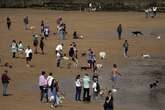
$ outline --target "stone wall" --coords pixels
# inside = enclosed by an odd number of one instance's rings
[[[88,3],[91,2],[97,7],[101,6],[101,9],[99,10],[141,10],[150,6],[154,4],[156,4],[161,7],[160,8],[161,10],[164,9],[165,11],[165,0],[0,0],[0,7],[3,8],[16,8],[33,7],[43,7],[51,9],[64,10],[77,10],[81,8],[86,8],[88,7]]]

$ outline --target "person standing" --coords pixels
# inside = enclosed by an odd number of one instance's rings
[[[45,39],[49,37],[49,35],[50,31],[48,26],[45,26],[44,29],[44,35]]]
[[[50,72],[47,78],[48,86],[48,95],[49,99],[51,95],[51,87],[53,79],[54,79],[51,72]]]
[[[41,37],[40,42],[40,48],[43,55],[44,53],[44,47],[45,45],[43,41],[44,39],[44,37]]]
[[[96,79],[95,79],[94,77],[93,86],[92,84],[93,92],[93,99],[96,100],[97,100],[99,92],[100,92],[100,85],[96,77]]]
[[[30,64],[29,63],[32,59],[32,50],[29,45],[28,47],[27,45],[27,49],[25,51],[26,59],[26,63],[27,65],[25,66],[30,67]]]
[[[6,19],[7,23],[7,27],[9,31],[11,28],[12,21],[11,20],[8,16]]]
[[[80,75],[77,75],[76,78],[75,82],[76,88],[75,100],[77,101],[81,101],[81,92],[82,86],[81,82],[82,84],[80,77]]]
[[[57,67],[60,67],[60,65],[62,57],[62,51],[57,51],[56,55],[56,59],[57,65],[56,63]]]
[[[7,73],[9,72],[6,70],[5,70],[1,77],[3,88],[3,96],[8,96],[7,90],[10,78],[9,77]]]
[[[24,21],[25,29],[26,30],[28,30],[28,26],[29,22],[28,16],[25,16],[23,20]]]
[[[40,76],[39,77],[39,81],[40,95],[40,101],[42,102],[45,95],[46,101],[47,103],[48,101],[48,86],[46,76],[46,72],[44,71],[42,71]]]
[[[34,54],[37,54],[39,52],[37,51],[38,45],[38,36],[37,35],[33,35],[34,39],[33,40],[34,52]]]
[[[91,99],[90,94],[90,78],[88,74],[84,74],[86,75],[83,77],[83,101],[90,101],[90,97]]]
[[[16,54],[18,50],[18,48],[17,44],[15,40],[13,40],[11,44],[12,57],[12,58],[16,58]]]
[[[45,32],[44,31],[44,21],[42,19],[41,23],[40,27],[41,25],[41,33]]]
[[[105,99],[104,106],[103,105],[104,109],[105,110],[114,110],[113,99],[112,92],[111,89],[108,93],[108,94]]]
[[[112,78],[111,76],[112,82],[112,89],[115,93],[117,91],[116,87],[119,74],[121,77],[120,71],[119,73],[118,68],[116,64],[113,64],[112,73]]]
[[[128,51],[129,45],[127,41],[126,39],[123,45],[124,49],[124,56],[125,58],[128,57]]]
[[[122,25],[120,23],[117,28],[118,38],[120,40],[121,40],[122,30]]]
[[[18,53],[21,54],[22,57],[24,54],[24,47],[21,40],[20,42],[19,40],[18,47]]]

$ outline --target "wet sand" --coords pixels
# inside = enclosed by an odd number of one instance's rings
[[[74,88],[74,79],[76,74],[75,70],[66,68],[66,65],[61,69],[55,67],[55,56],[54,52],[57,44],[63,42],[64,44],[64,53],[66,53],[72,40],[72,34],[75,30],[84,36],[84,40],[77,40],[80,65],[86,65],[86,57],[81,57],[81,53],[86,52],[88,48],[92,48],[96,54],[97,58],[97,62],[103,64],[103,69],[100,74],[101,76],[101,83],[104,84],[104,87],[111,88],[111,84],[110,77],[112,65],[113,63],[117,63],[123,76],[119,80],[119,88],[118,92],[114,94],[115,109],[120,110],[130,110],[134,109],[149,110],[164,110],[165,106],[165,59],[165,13],[160,13],[155,19],[145,19],[144,13],[134,12],[102,12],[90,13],[71,11],[72,12],[45,10],[23,9],[0,9],[0,33],[1,31],[0,39],[0,54],[2,57],[2,63],[9,62],[14,67],[10,69],[4,67],[0,67],[1,75],[5,68],[9,70],[9,75],[12,79],[9,87],[9,91],[12,95],[8,97],[3,97],[0,94],[0,107],[4,110],[12,110],[13,108],[19,110],[41,110],[50,109],[50,105],[46,104],[41,104],[39,100],[39,90],[37,83],[38,76],[41,70],[44,70],[48,72],[53,72],[53,76],[54,76],[61,81],[62,88],[65,92],[66,98],[62,106],[56,109],[63,110],[78,110],[76,109],[85,110],[83,109],[89,110],[93,109],[98,110],[102,110],[103,99],[89,104],[79,103],[74,102],[73,98]],[[32,68],[27,68],[24,59],[19,58],[15,59],[11,59],[11,52],[9,46],[10,42],[14,39],[18,41],[22,39],[24,46],[32,44],[32,33],[40,33],[40,23],[42,19],[47,21],[50,26],[52,32],[56,32],[56,20],[57,16],[62,16],[64,23],[66,23],[68,32],[66,41],[59,41],[57,35],[51,35],[50,38],[45,41],[46,45],[45,51],[47,55],[35,55],[31,63],[35,66]],[[25,15],[29,15],[30,26],[35,26],[37,29],[25,31],[23,26],[23,18]],[[129,58],[124,58],[122,45],[125,39],[127,39],[130,45],[129,52]],[[124,31],[121,42],[117,39],[116,28],[120,22],[123,26]],[[149,84],[157,78],[160,82],[158,88],[154,90],[154,95],[150,93]],[[13,22],[11,31],[8,31],[6,25],[6,16],[10,16]],[[107,60],[100,60],[97,54],[101,51],[106,51],[108,56]],[[131,31],[135,31],[140,29],[144,34],[144,36],[135,37],[131,36]],[[151,54],[151,59],[141,59],[141,53]],[[158,34],[162,37],[159,40],[154,36],[150,33]],[[91,73],[91,71],[79,71],[80,74]],[[0,86],[1,91],[2,86]]]

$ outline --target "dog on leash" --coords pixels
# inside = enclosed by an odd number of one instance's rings
[[[140,31],[135,31],[131,32],[132,34],[132,36],[136,36],[137,37],[139,35],[143,35],[144,37],[144,34]]]

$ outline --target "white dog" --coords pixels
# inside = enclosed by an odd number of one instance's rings
[[[101,64],[96,64],[96,70],[98,70],[100,72],[103,67],[103,65]]]
[[[99,55],[101,59],[105,59],[106,57],[106,52],[99,52]]]
[[[142,58],[150,58],[152,57],[148,54],[142,54]]]

